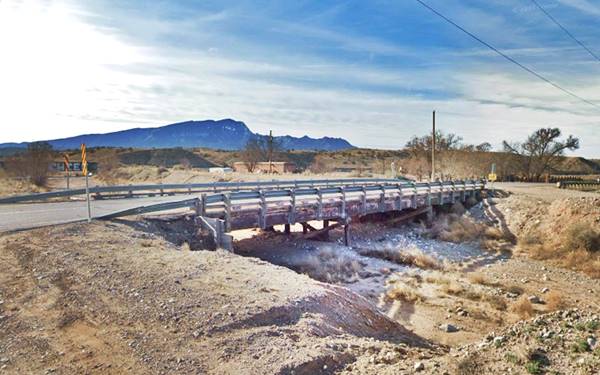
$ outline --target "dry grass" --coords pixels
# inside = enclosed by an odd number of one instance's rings
[[[501,229],[481,223],[469,216],[459,214],[460,211],[455,211],[453,208],[453,213],[439,216],[435,223],[426,233],[431,237],[444,241],[456,243],[471,242],[478,242],[481,247],[488,250],[498,251],[507,250],[510,244],[514,242],[514,237],[512,234],[503,232]]]
[[[412,247],[407,249],[392,249],[388,248],[380,249],[359,249],[358,252],[360,255],[382,259],[398,264],[413,266],[423,269],[432,270],[441,270],[445,268],[439,260],[432,256],[424,253],[423,251],[415,247]]]
[[[428,283],[440,285],[448,285],[452,282],[451,281],[448,277],[445,276],[441,273],[437,271],[431,271],[425,275],[424,280]]]
[[[555,244],[546,241],[542,234],[538,232],[530,232],[526,233],[519,238],[518,245],[520,251],[535,259],[542,260],[550,260],[563,267],[584,272],[594,278],[600,278],[600,232],[587,223],[575,223],[561,233]]]
[[[468,280],[472,283],[482,285],[487,285],[487,281],[484,275],[480,273],[470,273],[468,276]]]
[[[546,305],[549,311],[561,310],[567,308],[568,304],[564,297],[560,292],[554,291],[550,291],[546,297],[545,299]]]
[[[492,307],[497,310],[502,311],[506,311],[507,307],[507,303],[505,299],[503,297],[494,295],[486,295],[485,297],[485,301],[487,301],[490,305]]]
[[[440,289],[443,293],[456,296],[461,295],[465,292],[465,289],[460,284],[451,281],[450,283],[442,285]]]
[[[386,300],[391,301],[397,300],[411,303],[420,302],[424,302],[426,298],[415,290],[414,288],[408,285],[404,284],[396,284],[390,289],[386,292],[385,296]]]
[[[534,314],[533,306],[526,296],[521,296],[511,307],[512,312],[517,314],[523,319],[525,319],[533,316]]]
[[[325,248],[320,250],[317,254],[310,255],[303,258],[292,267],[299,272],[304,273],[317,280],[330,283],[345,282],[357,277],[358,272],[363,269],[363,265],[354,258],[343,253],[337,252],[330,248]]]
[[[515,285],[511,285],[506,288],[506,292],[518,295],[520,296],[521,295],[524,293],[524,289],[522,287]]]

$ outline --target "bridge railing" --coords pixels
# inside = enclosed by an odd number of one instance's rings
[[[581,180],[579,181],[560,181],[556,183],[557,187],[563,189],[589,190],[600,190],[600,181]]]
[[[403,197],[429,196],[442,193],[456,193],[481,190],[485,188],[485,182],[472,180],[464,181],[453,181],[430,183],[408,183],[395,180],[395,184],[389,184],[347,186],[298,188],[282,188],[274,190],[232,191],[208,195],[204,193],[201,198],[197,198],[179,201],[142,206],[98,217],[100,219],[109,219],[133,215],[171,210],[181,208],[194,208],[199,216],[206,216],[208,211],[212,211],[213,215],[226,217],[230,212],[233,205],[251,205],[266,208],[268,204],[273,203],[278,199],[284,198],[295,204],[297,198],[309,199],[322,205],[323,197],[346,202],[347,195],[355,194],[366,199],[367,195],[372,194],[376,192],[385,198],[386,194],[393,192]]]
[[[107,197],[132,197],[138,195],[165,195],[184,194],[232,191],[243,191],[261,189],[270,190],[274,189],[291,188],[327,187],[334,186],[349,186],[387,184],[394,184],[400,181],[396,179],[366,179],[331,179],[309,180],[281,180],[250,182],[221,182],[203,183],[169,184],[124,185],[114,186],[98,186],[90,188],[90,194],[94,195],[95,199],[101,199]],[[23,195],[0,198],[0,204],[5,204],[36,201],[41,201],[54,198],[60,198],[84,195],[86,189],[71,189],[65,190]]]

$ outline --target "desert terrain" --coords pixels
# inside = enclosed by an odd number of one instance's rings
[[[527,373],[596,374],[600,369],[600,349],[597,342],[600,331],[600,261],[596,236],[600,225],[600,198],[597,194],[557,189],[552,185],[497,184],[495,193],[465,207],[458,204],[438,214],[430,227],[419,221],[392,225],[382,219],[355,225],[352,247],[343,246],[342,232],[331,231],[328,241],[304,240],[298,227],[290,235],[252,230],[235,232],[235,252],[196,250],[193,222],[190,218],[132,217],[125,220],[61,225],[0,236],[0,373],[104,373],[317,374],[426,374]]]

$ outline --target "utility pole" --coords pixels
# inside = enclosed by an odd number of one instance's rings
[[[269,170],[269,174],[271,174],[273,173],[272,169],[273,155],[273,139],[272,130],[270,130],[268,142],[268,150]]]
[[[432,150],[431,161],[432,165],[431,174],[431,181],[433,182],[435,179],[435,158],[436,138],[436,113],[434,109],[433,114],[433,120],[432,141]]]

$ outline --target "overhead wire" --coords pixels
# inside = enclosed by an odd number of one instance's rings
[[[557,89],[587,104],[600,109],[600,105],[586,99],[576,94],[554,82],[519,62],[513,58],[507,55],[492,45],[470,32],[447,17],[426,3],[422,0],[415,0],[420,4],[444,20],[480,43],[490,49],[510,62],[518,66],[522,69],[533,75],[539,79],[551,85]]]
[[[577,38],[565,27],[559,22],[547,11],[540,5],[538,1],[534,0],[530,0],[535,4],[539,10],[545,14],[549,19],[559,27],[572,39],[590,54],[595,59],[600,62],[600,57],[596,54],[582,42]]]

